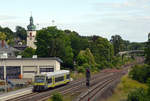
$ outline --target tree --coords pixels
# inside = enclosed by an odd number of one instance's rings
[[[34,54],[35,56],[35,52],[36,50],[30,47],[27,47],[21,54],[22,56],[26,58],[31,58]]]
[[[150,76],[150,66],[148,65],[135,65],[134,67],[133,65],[131,72],[130,70],[129,76],[133,79],[143,83],[146,83],[148,79]]]
[[[144,43],[133,42],[128,45],[129,50],[144,50],[146,44]]]
[[[79,66],[80,64],[80,66],[86,63],[96,65],[96,63],[94,57],[89,48],[85,49],[87,50],[81,50],[77,57],[77,62]]]
[[[4,32],[0,32],[0,40],[6,40],[6,34]]]
[[[26,40],[27,34],[25,28],[24,28],[20,26],[16,26],[16,33],[15,31],[16,36],[20,38],[22,40]]]
[[[7,27],[3,28],[0,26],[0,32],[6,33],[4,34],[7,36],[5,40],[6,40],[9,45],[13,45],[14,43],[14,39],[15,35],[12,30]]]
[[[73,68],[73,54],[71,46],[71,43],[69,38],[68,35],[65,34],[64,31],[57,29],[57,27],[46,27],[48,28],[43,28],[43,29],[38,31],[36,38],[37,42],[36,41],[37,48],[36,52],[39,57],[58,57],[62,59],[63,60],[63,64],[61,64],[65,67],[68,67]]]
[[[149,101],[149,97],[150,98],[147,94],[145,90],[146,89],[141,88],[137,88],[139,89],[134,89],[136,90],[132,91],[128,94],[128,98],[127,101]]]
[[[72,32],[68,30],[67,29],[67,33],[69,37],[71,42],[71,46],[74,54],[74,60],[76,60],[76,56],[79,54],[80,50],[84,50],[89,47],[89,43],[87,38],[82,36],[82,37],[76,32],[72,31],[74,32]],[[66,29],[65,32],[66,34]]]
[[[112,42],[114,49],[114,55],[116,56],[119,52],[123,50],[123,38],[122,40],[121,36],[117,35],[113,36],[112,36],[110,41]]]
[[[104,68],[104,66],[109,66],[109,63],[110,65],[113,57],[113,47],[111,43],[106,39],[101,37],[100,37],[95,40],[94,41],[90,41],[90,49],[93,54],[95,58],[96,63],[101,65],[100,69],[101,68]]]
[[[78,55],[77,57],[77,61],[76,59],[78,65],[78,69],[79,73],[80,71],[84,72],[86,68],[89,68],[94,71],[94,70],[98,68],[96,68],[97,65],[95,61],[95,59],[89,48],[85,49],[87,50],[81,50]]]
[[[4,41],[6,38],[6,34],[2,32],[0,32],[0,39],[2,42],[2,47],[4,47]]]
[[[150,34],[149,32],[148,38],[148,42],[146,43],[146,47],[144,51],[145,53],[145,59],[146,57],[145,62],[150,65]]]

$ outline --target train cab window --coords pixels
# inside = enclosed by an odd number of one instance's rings
[[[63,81],[64,80],[64,76],[60,76],[62,77],[57,77],[55,78],[55,82]]]
[[[35,82],[38,83],[44,83],[45,81],[45,77],[43,76],[35,76]]]
[[[67,74],[67,79],[70,79],[70,74]]]

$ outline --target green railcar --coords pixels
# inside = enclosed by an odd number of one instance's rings
[[[70,82],[70,72],[67,70],[61,70],[59,71],[46,73],[42,73],[34,76],[34,80],[33,91],[42,91],[48,89],[48,88],[52,88],[57,86],[66,84]]]

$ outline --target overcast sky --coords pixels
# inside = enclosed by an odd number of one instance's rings
[[[117,34],[121,35],[123,39],[132,41],[141,42],[145,41],[147,40],[147,36],[150,31],[150,0],[0,0],[0,25],[4,27],[9,27],[14,30],[16,25],[19,25],[25,27],[29,24],[29,18],[32,11],[32,14],[34,18],[34,22],[36,25],[39,24],[38,29],[48,26],[52,25],[52,20],[56,20],[55,21],[54,25],[56,25],[61,29],[68,29],[73,30],[77,32],[81,35],[87,36],[88,35],[99,35],[106,38],[110,39],[111,36]]]

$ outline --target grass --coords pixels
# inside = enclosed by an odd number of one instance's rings
[[[75,93],[77,94],[69,94],[63,95],[63,101],[71,101],[77,97],[80,93]],[[52,101],[52,98],[49,98],[48,101]]]
[[[136,88],[142,88],[147,89],[148,87],[144,84],[143,84],[131,79],[126,75],[127,76],[125,76],[122,78],[120,83],[119,83],[114,91],[113,95],[109,98],[106,100],[104,101],[120,101],[128,98],[127,97],[127,96],[130,91],[135,89]]]

